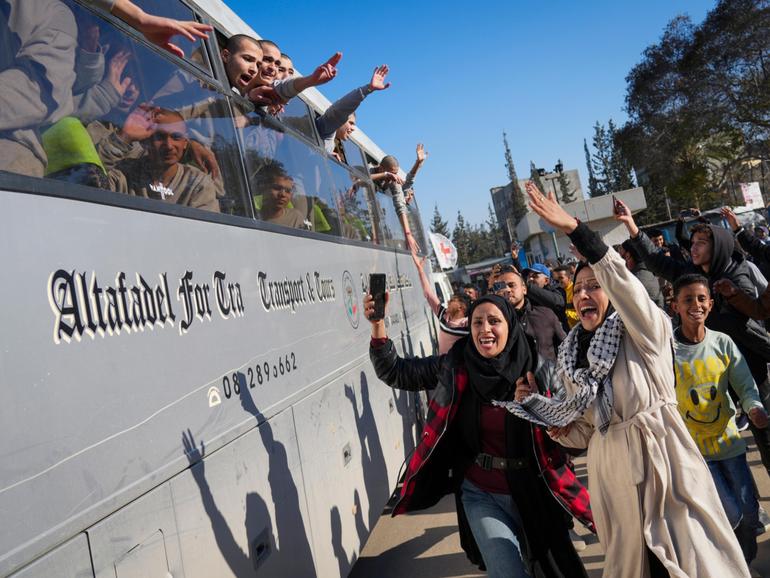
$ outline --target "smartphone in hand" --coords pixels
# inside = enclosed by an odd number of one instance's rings
[[[385,310],[385,302],[386,278],[385,274],[379,273],[372,273],[369,278],[369,292],[372,296],[374,300],[374,311],[371,317],[372,320],[379,320],[384,318]]]
[[[618,200],[614,194],[612,195],[613,209],[614,214],[619,216],[626,215],[626,210],[623,204]]]

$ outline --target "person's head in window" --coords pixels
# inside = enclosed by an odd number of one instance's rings
[[[272,163],[261,169],[257,176],[256,186],[257,194],[254,199],[256,209],[259,211],[262,220],[273,223],[296,228],[312,229],[312,225],[304,213],[298,210],[293,204],[296,185],[294,180],[279,163]]]
[[[281,63],[281,52],[278,46],[273,41],[263,39],[258,42],[262,52],[262,56],[258,64],[257,79],[257,86],[269,86],[273,84],[275,80],[279,79],[279,67]]]
[[[294,65],[290,57],[286,53],[281,53],[280,58],[280,62],[278,68],[278,78],[279,80],[293,77],[295,73]]]
[[[348,118],[337,130],[335,136],[340,141],[346,141],[354,131],[356,126],[356,117],[355,113],[351,113]]]
[[[161,109],[154,114],[155,129],[149,139],[148,158],[153,168],[165,171],[174,168],[181,162],[188,145],[187,129],[183,118],[179,113],[169,110]]]
[[[221,54],[228,80],[231,86],[242,93],[248,84],[258,71],[258,66],[263,56],[259,41],[246,35],[239,34],[230,37]]]
[[[399,163],[396,157],[391,155],[386,155],[380,162],[380,167],[383,171],[388,172],[393,174],[397,174],[399,169]]]

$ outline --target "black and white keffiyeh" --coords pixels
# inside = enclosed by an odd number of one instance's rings
[[[582,329],[579,324],[573,328],[559,347],[557,366],[557,375],[559,379],[570,381],[576,388],[575,394],[562,400],[558,400],[533,393],[520,402],[514,401],[492,403],[506,409],[518,417],[543,426],[564,427],[582,416],[593,401],[598,398],[595,408],[595,424],[601,433],[605,434],[609,426],[612,415],[613,403],[613,390],[609,375],[614,365],[625,328],[621,319],[617,312],[613,312],[596,331],[590,342],[587,353],[588,367],[576,369],[578,352],[578,335]]]

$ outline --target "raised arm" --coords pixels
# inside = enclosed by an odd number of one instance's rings
[[[717,281],[714,285],[714,289],[726,299],[729,305],[739,312],[753,319],[762,320],[770,318],[770,285],[757,299],[751,296],[737,287],[728,279],[724,278]]]
[[[413,261],[417,270],[421,285],[423,290],[424,296],[430,307],[432,312],[438,317],[441,303],[438,297],[433,289],[429,280],[423,268],[427,260],[427,257],[420,258],[416,251],[412,251],[411,253]]]
[[[372,339],[370,347],[370,357],[378,378],[391,387],[403,390],[413,391],[435,389],[437,383],[440,366],[444,356],[434,356],[419,358],[404,359],[398,356],[393,343],[387,336],[384,319],[373,320],[374,300],[368,293],[364,298],[364,315],[370,322],[372,326]],[[388,299],[386,292],[386,305]]]
[[[587,258],[599,283],[623,321],[627,331],[634,342],[651,357],[656,357],[666,350],[666,343],[670,340],[672,331],[670,322],[664,312],[660,310],[650,298],[642,283],[628,270],[623,259],[603,242],[599,235],[567,213],[558,203],[552,192],[546,198],[533,183],[528,182],[526,187],[532,209],[546,222],[568,234],[576,248]],[[618,220],[625,215],[617,215]]]

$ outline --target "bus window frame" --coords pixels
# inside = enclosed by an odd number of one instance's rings
[[[182,58],[148,41],[139,31],[111,13],[101,10],[84,0],[68,0],[83,10],[87,11],[108,22],[133,40],[140,43],[145,47],[165,57],[175,59],[177,64],[182,64],[181,68],[198,76],[203,75],[209,83],[221,84],[214,72],[213,65],[211,61],[210,49],[211,37],[201,39],[208,54],[210,69],[209,73],[185,58]],[[173,0],[183,4],[189,8],[198,22],[210,24],[205,13],[193,7],[183,0]]]
[[[62,181],[58,181],[0,171],[0,193],[22,194],[57,198],[66,200],[106,206],[114,208],[186,219],[195,221],[247,229],[257,230],[314,240],[384,251],[391,253],[395,250],[407,254],[407,251],[367,241],[349,239],[339,235],[331,235],[298,229],[284,227],[250,217],[209,211],[154,200]]]

